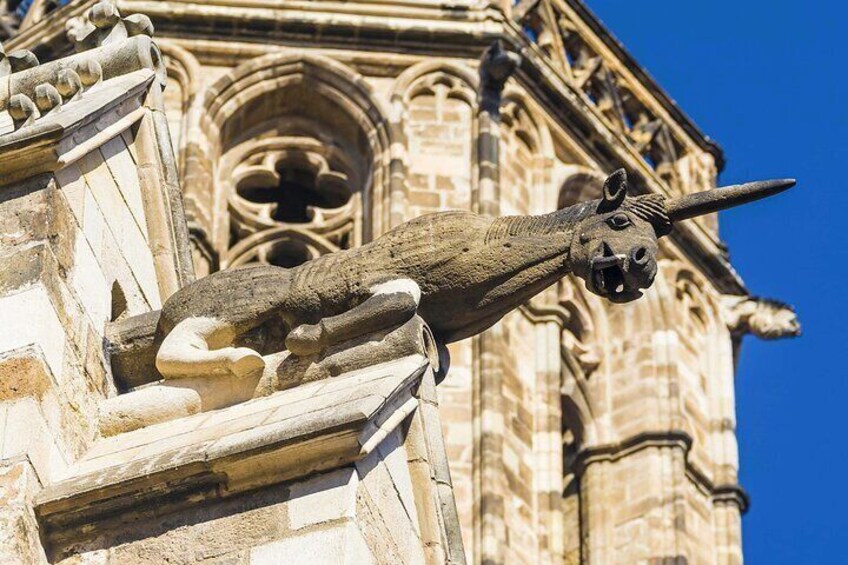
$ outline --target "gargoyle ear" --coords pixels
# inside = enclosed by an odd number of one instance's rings
[[[620,207],[624,200],[627,194],[627,176],[624,168],[615,171],[607,178],[603,186],[603,192],[602,199],[598,207],[598,212],[602,213],[611,211]]]

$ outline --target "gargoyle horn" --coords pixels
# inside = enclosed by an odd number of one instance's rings
[[[775,195],[792,187],[797,183],[794,179],[780,179],[776,180],[760,181],[719,188],[687,195],[666,201],[666,211],[670,220],[674,222],[719,211]]]

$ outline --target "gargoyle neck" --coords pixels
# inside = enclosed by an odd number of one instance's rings
[[[506,216],[495,219],[486,235],[486,243],[498,241],[513,237],[545,238],[547,236],[555,236],[566,237],[570,242],[570,236],[573,232],[577,223],[593,208],[591,203],[580,203],[548,214],[519,216]]]

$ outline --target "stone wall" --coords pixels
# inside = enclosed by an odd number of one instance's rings
[[[53,174],[2,188],[0,214],[3,224],[2,268],[4,275],[0,309],[4,331],[0,340],[0,372],[4,375],[0,398],[0,433],[5,474],[16,477],[23,490],[11,485],[7,490],[10,496],[28,497],[64,473],[67,467],[85,451],[96,436],[98,401],[115,393],[104,344],[104,334],[107,322],[160,307],[161,298],[136,159],[135,133],[126,131]],[[25,520],[22,507],[9,503],[16,520]],[[20,554],[11,549],[4,559],[15,560]],[[28,535],[38,537],[35,530],[27,529]]]
[[[409,103],[405,134],[408,141],[408,154],[409,158],[408,181],[410,214],[415,216],[444,209],[471,209],[472,144],[473,110],[467,101],[452,97],[448,86],[436,84],[433,94],[418,94]]]

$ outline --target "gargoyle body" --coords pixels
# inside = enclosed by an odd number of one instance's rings
[[[465,212],[445,212],[423,216],[401,225],[365,246],[328,255],[291,269],[269,266],[254,266],[215,273],[178,291],[164,304],[157,329],[157,369],[166,378],[252,373],[263,365],[261,354],[287,349],[295,355],[312,355],[334,344],[404,323],[417,314],[426,322],[441,345],[484,331],[513,309],[569,273],[582,277],[590,291],[617,303],[634,300],[652,283],[657,270],[657,239],[670,232],[671,222],[766,196],[792,186],[791,181],[773,181],[720,189],[668,201],[657,195],[627,197],[626,175],[622,169],[607,178],[602,199],[585,202],[545,215],[492,218]]]

